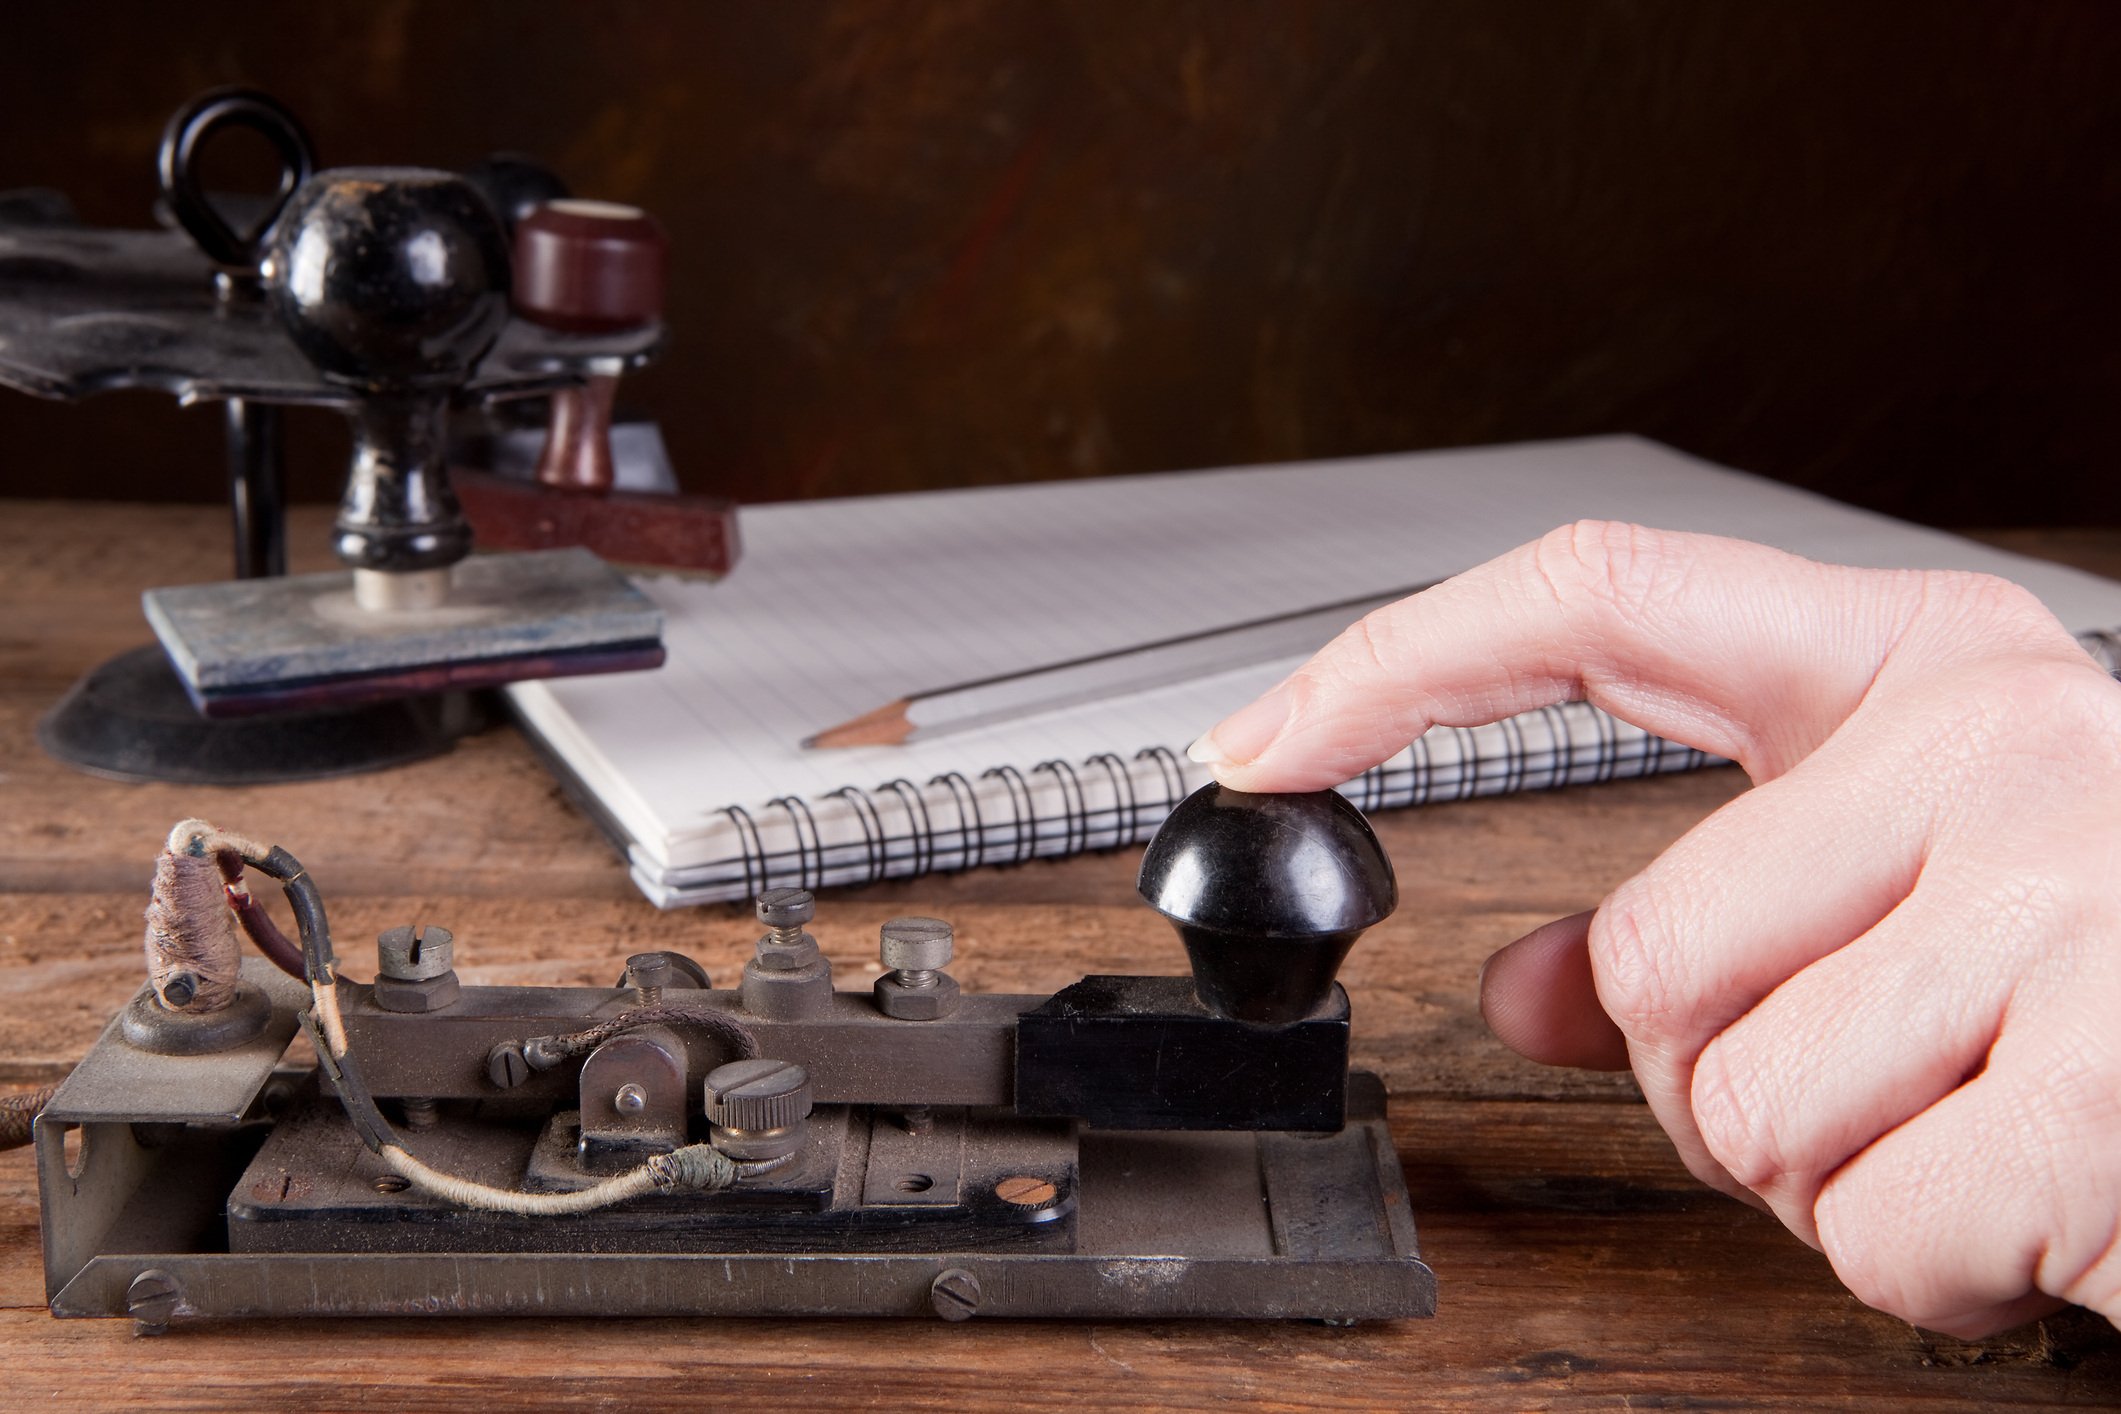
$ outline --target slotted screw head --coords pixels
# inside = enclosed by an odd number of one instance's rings
[[[940,919],[924,917],[905,917],[888,920],[880,929],[880,958],[883,966],[890,971],[933,971],[946,966],[953,956],[954,934],[951,925]]]
[[[1028,1209],[1041,1209],[1054,1203],[1058,1196],[1057,1186],[1050,1180],[1032,1175],[1013,1175],[1004,1178],[997,1183],[994,1190],[996,1196],[1013,1207]]]
[[[799,888],[784,887],[766,890],[757,897],[755,905],[758,922],[769,928],[802,927],[815,917],[815,900],[811,891]]]
[[[526,1082],[530,1076],[530,1067],[519,1044],[511,1041],[503,1041],[492,1048],[487,1057],[487,1076],[497,1088],[512,1089]]]
[[[982,1299],[981,1283],[974,1274],[962,1268],[953,1268],[942,1271],[931,1284],[931,1303],[938,1316],[949,1321],[965,1321],[976,1314]]]
[[[431,980],[453,969],[453,936],[449,930],[429,924],[423,927],[402,926],[385,931],[378,936],[378,974],[394,981],[411,982]]]
[[[704,1084],[705,1108],[711,1123],[723,1128],[751,1131],[787,1128],[804,1120],[812,1110],[812,1093],[806,1070],[798,1064],[769,1058],[756,1058],[730,1062],[709,1073]]]
[[[173,1276],[159,1269],[149,1269],[140,1273],[129,1286],[127,1294],[127,1313],[145,1325],[166,1325],[175,1313],[183,1298],[182,1287]]]
[[[660,952],[631,955],[627,961],[627,975],[629,983],[636,988],[663,988],[671,985],[673,971],[667,954]]]

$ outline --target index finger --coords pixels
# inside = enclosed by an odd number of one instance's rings
[[[1189,752],[1227,785],[1247,791],[1306,791],[1340,783],[1395,754],[1432,725],[1474,725],[1579,697],[1663,737],[1738,761],[1757,782],[1779,774],[1807,754],[1855,710],[1940,575],[1827,566],[1750,542],[1607,522],[1578,522],[1368,616],[1341,634],[1281,685],[1212,729]]]

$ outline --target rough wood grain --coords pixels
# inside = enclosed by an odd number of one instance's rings
[[[1694,1185],[1624,1078],[1543,1071],[1503,1051],[1478,1023],[1473,994],[1480,958],[1539,921],[1584,907],[1744,785],[1731,771],[1379,816],[1407,901],[1356,950],[1343,976],[1356,1002],[1357,1055],[1393,1086],[1397,1137],[1444,1302],[1437,1320],[1332,1330],[1307,1325],[1040,1323],[956,1327],[870,1323],[404,1321],[210,1327],[144,1342],[120,1322],[55,1322],[45,1313],[29,1156],[0,1154],[0,1401],[160,1407],[639,1407],[767,1401],[786,1407],[971,1404],[1093,1409],[1254,1407],[1329,1410],[1477,1405],[1517,1409],[1661,1405],[1976,1408],[2121,1405],[2121,1336],[2100,1319],[2074,1314],[1974,1345],[1933,1337],[1863,1308],[1839,1289],[1825,1263],[1766,1218]],[[218,512],[26,506],[0,519],[0,593],[17,608],[0,630],[0,1087],[60,1074],[138,982],[139,914],[151,852],[172,819],[195,812],[289,843],[317,872],[356,975],[365,975],[367,936],[396,922],[437,921],[455,929],[471,981],[610,982],[629,951],[674,946],[728,978],[754,936],[746,910],[732,906],[660,914],[632,892],[616,862],[509,731],[491,733],[444,760],[352,782],[236,791],[117,786],[65,773],[35,752],[29,724],[77,671],[142,637],[134,606],[141,586],[218,575],[225,542]],[[873,976],[875,926],[897,912],[939,912],[960,926],[960,979],[981,990],[1050,990],[1090,970],[1175,970],[1176,941],[1134,898],[1132,852],[827,894],[815,930],[847,985]],[[2121,565],[2121,533],[2053,543],[2093,567]],[[321,541],[319,514],[303,512],[296,544]]]

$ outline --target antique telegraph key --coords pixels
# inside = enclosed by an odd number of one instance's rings
[[[660,348],[664,242],[652,219],[632,209],[553,198],[557,179],[490,162],[471,180],[443,171],[395,167],[315,169],[306,135],[288,112],[258,92],[222,89],[173,116],[159,155],[164,201],[180,231],[88,231],[57,214],[0,224],[0,383],[57,398],[134,385],[227,402],[239,579],[148,591],[143,605],[160,647],[126,655],[91,674],[39,729],[54,756],[109,775],[178,780],[288,779],[345,772],[432,754],[465,727],[459,692],[520,679],[652,668],[663,660],[659,611],[596,554],[722,573],[737,554],[732,507],[703,497],[649,497],[647,510],[609,497],[609,389]],[[487,538],[528,553],[472,556],[475,526],[462,509],[448,464],[452,414],[541,395],[555,402],[547,461],[579,472],[525,488]],[[355,444],[332,539],[341,571],[284,578],[277,409],[289,404],[337,407],[351,419]],[[282,163],[278,188],[239,227],[203,190],[196,157],[211,135],[231,127],[263,134]]]
[[[59,1316],[131,1316],[149,1330],[197,1318],[401,1314],[1236,1317],[1391,1318],[1432,1315],[1436,1283],[1422,1260],[1377,1077],[1349,1069],[1350,1004],[1333,978],[1352,941],[1396,905],[1392,868],[1361,815],[1337,793],[1258,797],[1211,786],[1182,802],[1147,848],[1139,887],[1182,934],[1192,976],[1089,976],[1049,997],[966,994],[949,974],[953,931],[940,919],[897,918],[880,935],[885,974],[865,991],[835,991],[805,890],[769,888],[757,901],[765,933],[734,987],[717,988],[682,954],[634,955],[615,988],[476,987],[459,981],[455,938],[433,925],[382,934],[373,985],[342,979],[319,885],[289,853],[184,821],[160,861],[147,925],[148,982],[43,1110],[35,1131],[50,1309]],[[246,867],[283,884],[300,938],[285,939],[242,886]],[[320,1058],[307,1074],[286,1068],[283,1054],[299,1026]],[[239,958],[245,932],[266,957]]]

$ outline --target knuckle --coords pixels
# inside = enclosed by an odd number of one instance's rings
[[[2036,595],[2012,581],[1995,575],[1966,571],[1930,571],[1923,575],[1924,604],[1952,631],[1962,634],[1973,629],[2015,637],[2050,638],[2057,628],[2053,615]]]
[[[1877,1167],[1874,1159],[1860,1172],[1854,1166],[1828,1180],[1813,1208],[1820,1247],[1844,1286],[1865,1305],[1912,1322],[1927,1314],[1913,1297],[1923,1284],[1920,1274],[1910,1271],[1897,1206],[1877,1202],[1878,1186],[1869,1169]]]
[[[1779,1136],[1779,1112],[1772,1096],[1764,1092],[1758,1070],[1745,1065],[1727,1034],[1710,1042],[1696,1063],[1690,1093],[1691,1110],[1706,1149],[1733,1179],[1757,1193],[1788,1173],[1788,1160]]]
[[[1334,671],[1341,676],[1376,681],[1390,681],[1403,671],[1404,647],[1394,634],[1391,619],[1381,611],[1374,611],[1344,629],[1331,657]]]
[[[1670,592],[1674,578],[1683,576],[1687,557],[1679,555],[1672,535],[1625,522],[1581,520],[1552,531],[1534,545],[1531,565],[1548,592],[1563,608],[1577,608],[1587,604],[1632,618]]]
[[[1985,664],[1973,684],[2004,720],[2017,723],[2032,715],[2036,720],[2061,720],[2088,726],[2094,721],[2111,722],[2116,714],[2115,694],[2105,691],[2113,682],[2087,659],[2076,661],[2067,658],[2011,654]]]
[[[1903,642],[1919,646],[1925,654],[1940,654],[1963,661],[1970,657],[2009,660],[2013,667],[2029,667],[2032,654],[2051,659],[2058,666],[2083,656],[2075,641],[2038,596],[2016,583],[1994,575],[1961,571],[1908,572],[1917,587],[1916,602]]]
[[[1910,699],[1900,725],[1908,745],[1937,766],[1937,781],[1951,785],[1955,814],[1972,826],[1994,810],[2018,818],[2039,801],[2066,802],[2081,792],[2081,782],[2093,773],[2121,774],[2121,686],[2074,647],[2058,652],[2032,652],[2020,645],[2006,652],[1986,653],[1948,673],[1932,673],[1921,699]]]
[[[2012,1102],[1992,1142],[1991,1169],[2028,1200],[2028,1220],[2020,1233],[2022,1266],[2037,1288],[2084,1306],[2110,1301],[2121,1286],[2121,1211],[2094,1196],[2112,1179],[2112,1160],[2103,1153],[2102,1137],[2121,1132],[2121,1070],[2107,1036],[2103,1011],[2099,1021],[2065,1022],[2032,1045],[1993,1055],[1990,1073],[2009,1086]]]
[[[1640,875],[1616,889],[1594,915],[1587,939],[1600,1001],[1624,1033],[1637,1040],[1655,1040],[1678,1018],[1681,1008],[1676,974],[1676,950],[1669,903],[1659,886]]]

